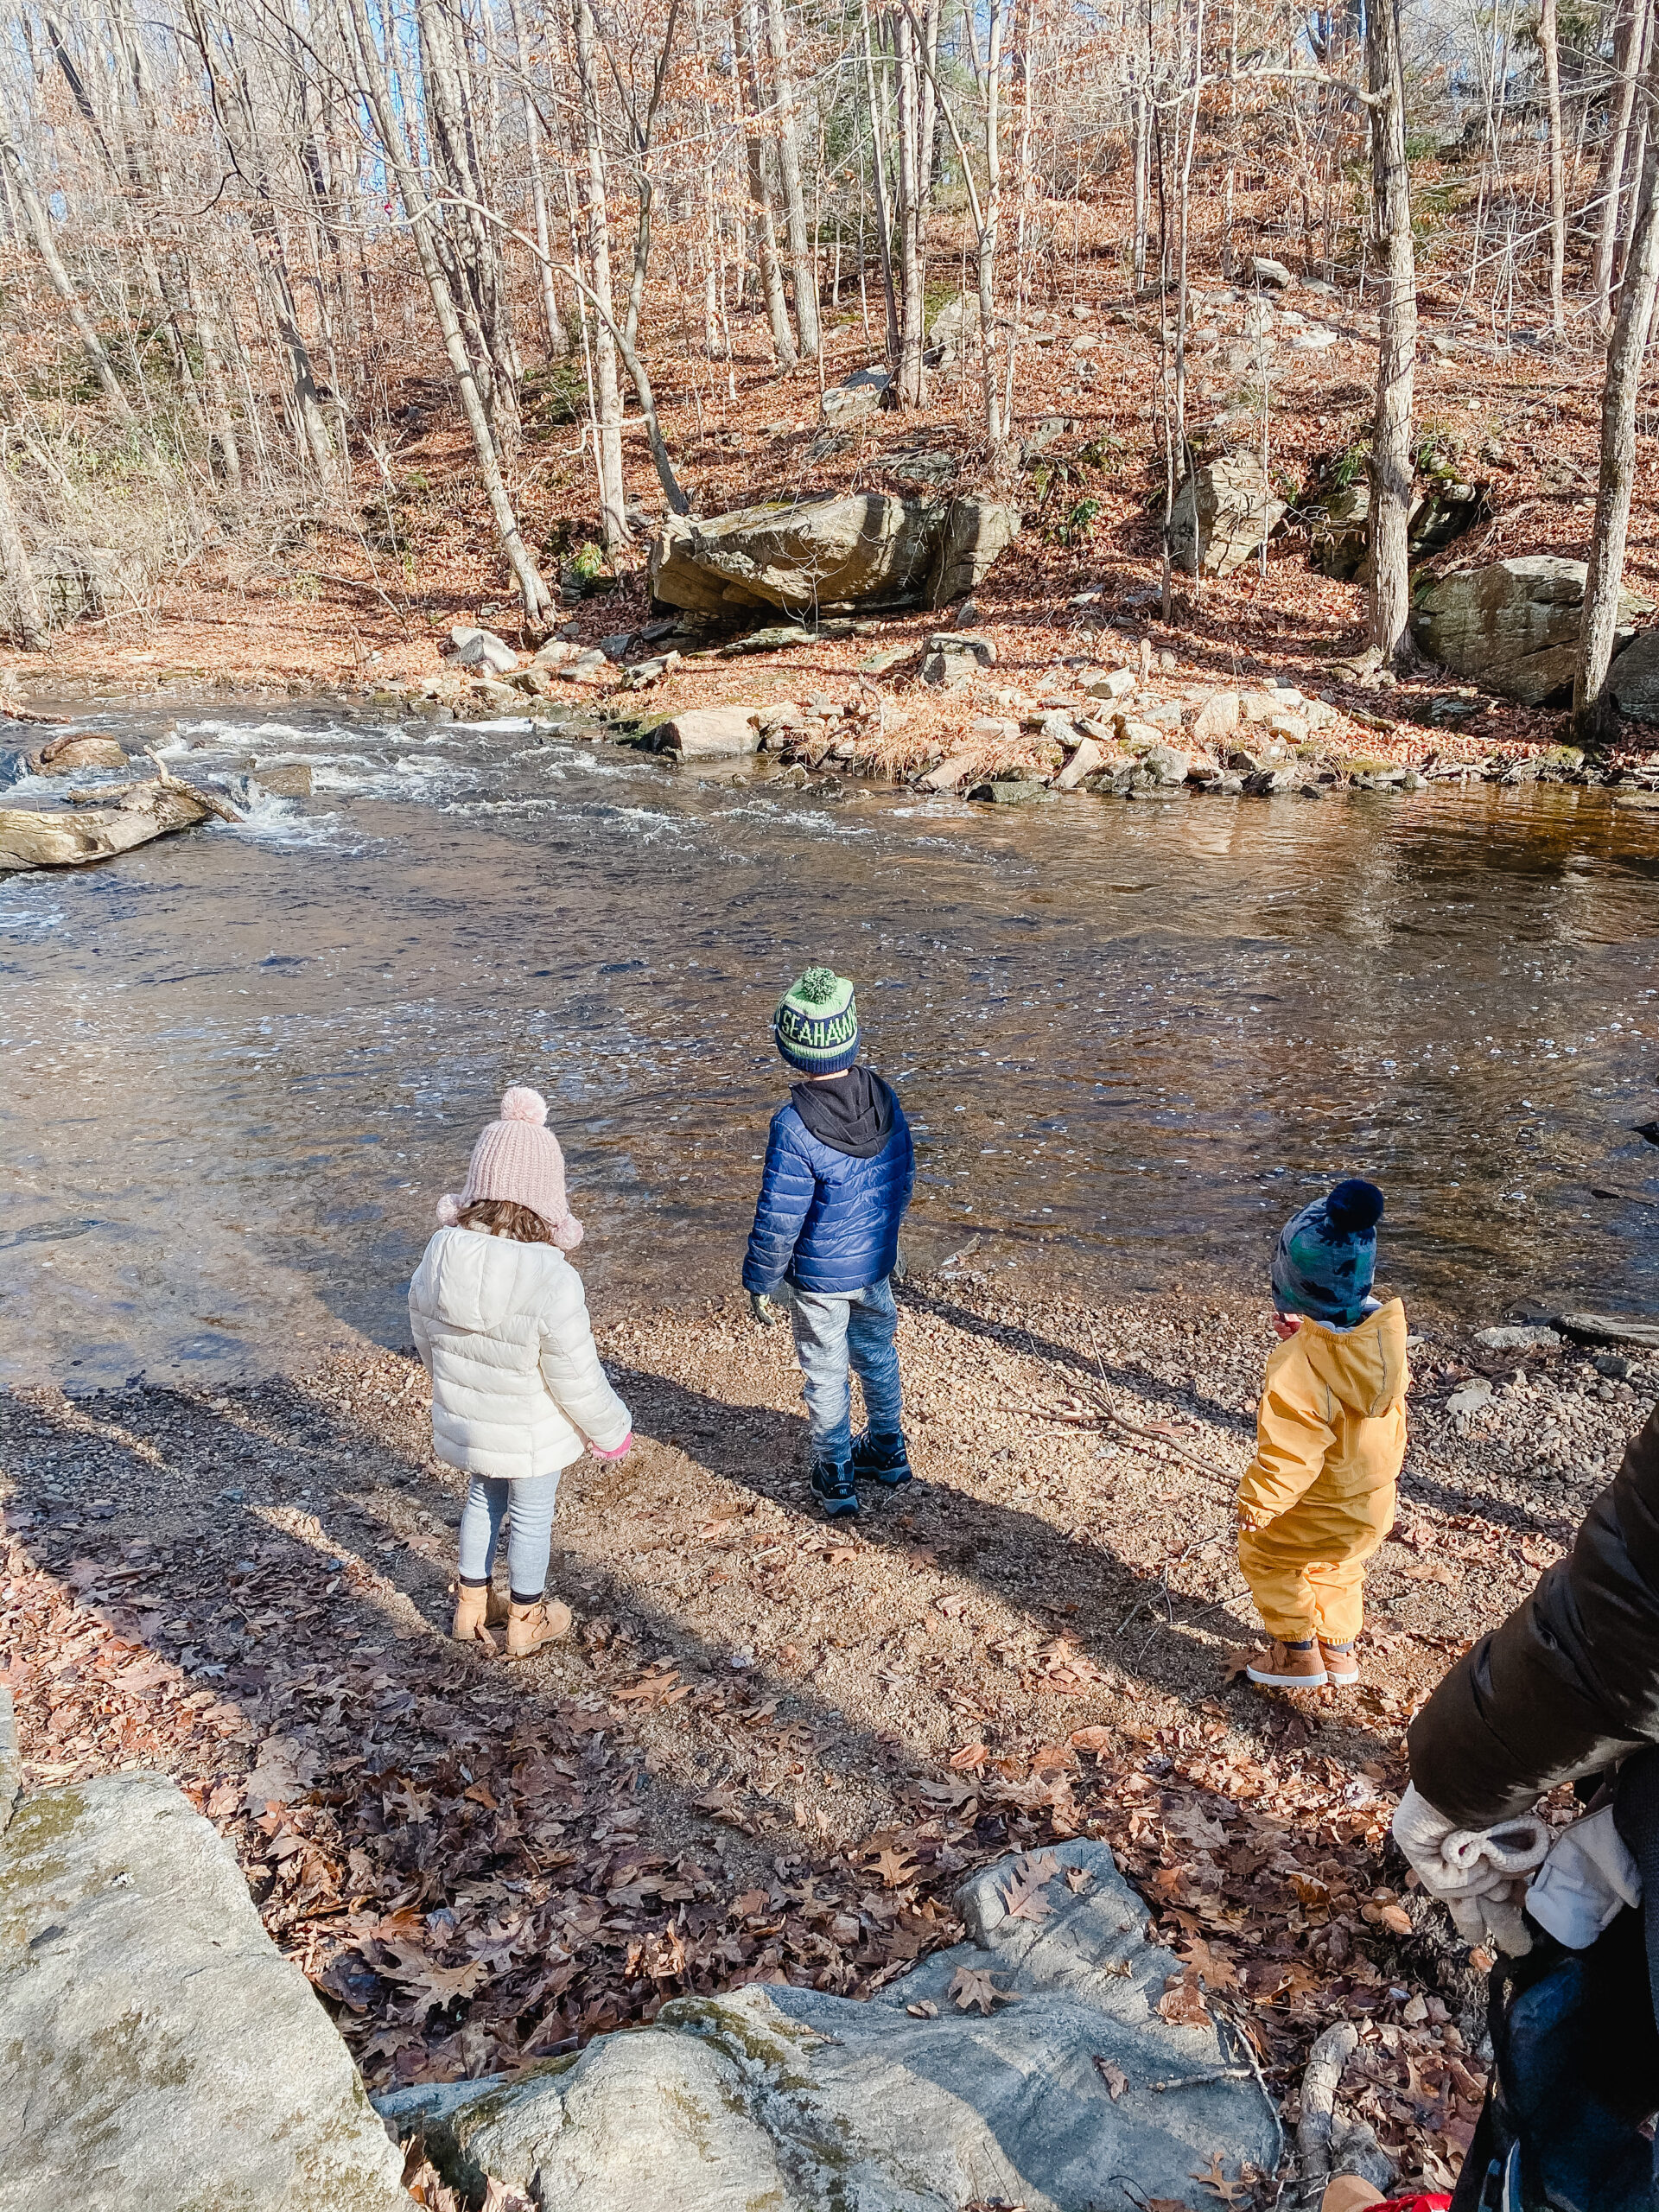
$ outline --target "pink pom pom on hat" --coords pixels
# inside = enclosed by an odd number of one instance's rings
[[[465,1187],[458,1198],[448,1193],[438,1202],[437,1215],[441,1225],[454,1225],[465,1207],[486,1200],[505,1200],[527,1207],[545,1220],[559,1249],[574,1250],[582,1240],[582,1227],[568,1204],[563,1155],[555,1134],[546,1127],[547,1105],[539,1093],[525,1086],[512,1086],[503,1095],[499,1119],[485,1128],[474,1147]]]

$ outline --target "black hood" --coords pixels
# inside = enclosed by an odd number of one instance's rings
[[[791,1087],[791,1101],[809,1133],[821,1142],[846,1155],[863,1159],[876,1157],[886,1147],[899,1111],[895,1094],[882,1078],[858,1064],[832,1080],[803,1082]]]

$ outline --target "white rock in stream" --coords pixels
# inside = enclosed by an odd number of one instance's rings
[[[1214,2024],[1173,2025],[1156,2009],[1180,1961],[1146,1939],[1147,1908],[1123,1881],[1106,1846],[1076,1840],[1046,1853],[1049,1879],[1033,1884],[1039,1918],[1009,1915],[1006,1899],[1026,1860],[1007,1859],[969,1881],[957,1899],[971,1940],[926,1960],[864,2003],[785,1985],[751,1985],[719,1998],[671,2001],[650,2029],[602,2037],[580,2055],[509,2081],[410,2089],[377,2101],[388,2119],[407,2132],[418,2127],[454,2178],[478,2187],[486,2174],[532,2192],[545,2212],[955,2212],[978,2202],[1019,2202],[1029,2212],[1080,2212],[1101,2203],[1103,2183],[1185,2202],[1217,2153],[1230,2180],[1245,2159],[1271,2172],[1279,2157],[1278,2122],[1251,2069]],[[950,1993],[962,1974],[979,1977],[989,2012],[963,2010]]]

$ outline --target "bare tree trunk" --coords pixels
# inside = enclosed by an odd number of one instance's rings
[[[1602,411],[1600,471],[1595,519],[1589,555],[1573,705],[1573,738],[1580,744],[1592,744],[1609,736],[1614,716],[1606,685],[1615,639],[1636,463],[1636,413],[1659,279],[1659,142],[1649,130],[1638,188],[1637,200],[1614,330],[1608,351]],[[1659,72],[1652,72],[1643,87],[1643,105],[1659,92]]]
[[[1371,455],[1369,569],[1370,643],[1388,664],[1410,652],[1408,528],[1413,486],[1412,421],[1417,315],[1406,142],[1406,118],[1397,0],[1374,0],[1367,15],[1368,92],[1372,157],[1375,238],[1382,264],[1377,378]]]
[[[1651,0],[1624,0],[1615,37],[1614,68],[1618,80],[1599,183],[1601,207],[1592,274],[1592,312],[1596,329],[1605,336],[1611,330],[1611,299],[1615,246],[1618,236],[1631,118],[1645,61],[1644,48],[1650,33]]]
[[[3,576],[13,606],[12,634],[24,650],[35,653],[46,651],[48,645],[48,625],[13,499],[9,472],[0,466],[0,575]]]
[[[616,321],[611,266],[606,165],[601,134],[595,26],[589,0],[574,0],[574,24],[586,166],[585,191],[588,255],[594,296],[601,309],[594,340],[594,371],[598,401],[602,540],[607,547],[628,543],[631,535],[626,516],[621,442],[622,405],[614,329]]]
[[[863,63],[871,129],[872,166],[876,206],[879,256],[883,287],[885,315],[885,359],[890,369],[897,364],[899,349],[899,327],[892,258],[893,210],[885,130],[886,93],[879,92],[874,62],[868,0],[860,0]]]
[[[1,148],[10,165],[25,221],[53,289],[65,307],[109,405],[125,423],[137,426],[137,416],[111,363],[100,337],[56,248],[48,218],[36,190],[22,149],[15,138],[7,138]]]
[[[803,356],[816,359],[822,347],[815,242],[810,235],[802,182],[798,105],[792,74],[783,0],[766,0],[766,15],[779,117],[777,144],[783,187],[793,278],[795,317]]]
[[[919,98],[921,73],[913,28],[908,8],[901,4],[894,17],[898,105],[899,175],[899,223],[900,257],[900,333],[897,390],[899,404],[906,409],[920,406],[923,398],[925,315]]]
[[[1565,336],[1564,282],[1566,231],[1565,181],[1556,0],[1540,0],[1539,42],[1544,65],[1548,152],[1551,330],[1557,341]]]
[[[984,148],[987,182],[978,240],[977,270],[982,356],[982,402],[988,462],[995,468],[1002,462],[1010,426],[1003,421],[995,303],[995,265],[1001,202],[1001,92],[1003,22],[1001,0],[988,0],[985,81]]]
[[[549,210],[542,152],[543,121],[530,81],[530,52],[524,33],[521,0],[509,0],[509,16],[517,67],[520,76],[522,107],[536,239],[539,254],[540,294],[545,343],[550,358],[563,358],[571,349],[559,307],[552,269]]]
[[[185,269],[188,305],[201,351],[211,434],[219,449],[225,480],[233,491],[241,491],[243,481],[241,452],[232,415],[216,319],[206,306],[194,263],[187,253]]]
[[[538,627],[552,607],[552,599],[524,543],[503,477],[499,454],[455,306],[433,238],[434,214],[404,140],[365,0],[348,0],[357,51],[357,68],[388,167],[397,183],[413,236],[504,552],[518,582],[529,623]]]
[[[1148,221],[1147,175],[1148,105],[1136,58],[1129,65],[1134,72],[1130,90],[1132,186],[1132,282],[1137,292],[1144,288],[1147,278]]]
[[[759,128],[766,106],[756,0],[733,0],[734,29],[742,66],[740,74],[747,82],[750,122],[745,132],[749,194],[753,212],[757,260],[778,365],[785,372],[793,371],[799,360],[790,320],[778,248],[775,216],[767,175],[765,140]]]

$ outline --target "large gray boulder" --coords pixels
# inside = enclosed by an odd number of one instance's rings
[[[1217,2153],[1230,2180],[1244,2160],[1271,2172],[1280,2151],[1277,2118],[1243,2055],[1182,1991],[1195,2024],[1173,2024],[1158,2009],[1171,1983],[1183,1989],[1180,1962],[1146,1937],[1147,1914],[1103,1844],[1078,1841],[984,1871],[958,1897],[970,1940],[925,1961],[864,2003],[783,1985],[752,1985],[724,1997],[671,2002],[650,2030],[599,2038],[583,2054],[513,2080],[393,2094],[379,2108],[404,2130],[419,2126],[454,2179],[478,2187],[486,2174],[531,2192],[550,2212],[953,2212],[984,2202],[1019,2202],[1029,2212],[1080,2212],[1120,2196],[1191,2202]]]
[[[1454,671],[1529,705],[1543,706],[1570,695],[1581,618],[1586,563],[1555,555],[1535,554],[1426,580],[1415,589],[1411,621],[1412,637],[1426,653]],[[1651,607],[1651,603],[1625,592],[1619,601],[1622,621]]]
[[[1000,501],[974,493],[952,500],[869,493],[749,507],[700,522],[677,518],[659,531],[649,556],[652,595],[661,603],[722,619],[766,605],[797,613],[926,604],[938,606],[974,588],[1020,528],[1019,512]]]
[[[1254,556],[1287,512],[1284,502],[1274,496],[1256,454],[1241,452],[1224,455],[1189,474],[1177,488],[1169,523],[1170,557],[1175,568],[1191,574],[1196,558],[1209,573],[1224,575]]]
[[[346,2046],[298,1968],[283,1959],[263,1928],[230,1847],[176,1787],[162,1777],[130,1773],[24,1797],[0,1845],[0,2212],[68,2203],[82,2212],[408,2212],[399,2157],[369,2103]]]
[[[935,556],[944,516],[934,501],[868,493],[746,509],[690,526],[689,555],[698,569],[767,602],[787,609],[826,608],[865,602],[900,602],[919,597]]]

